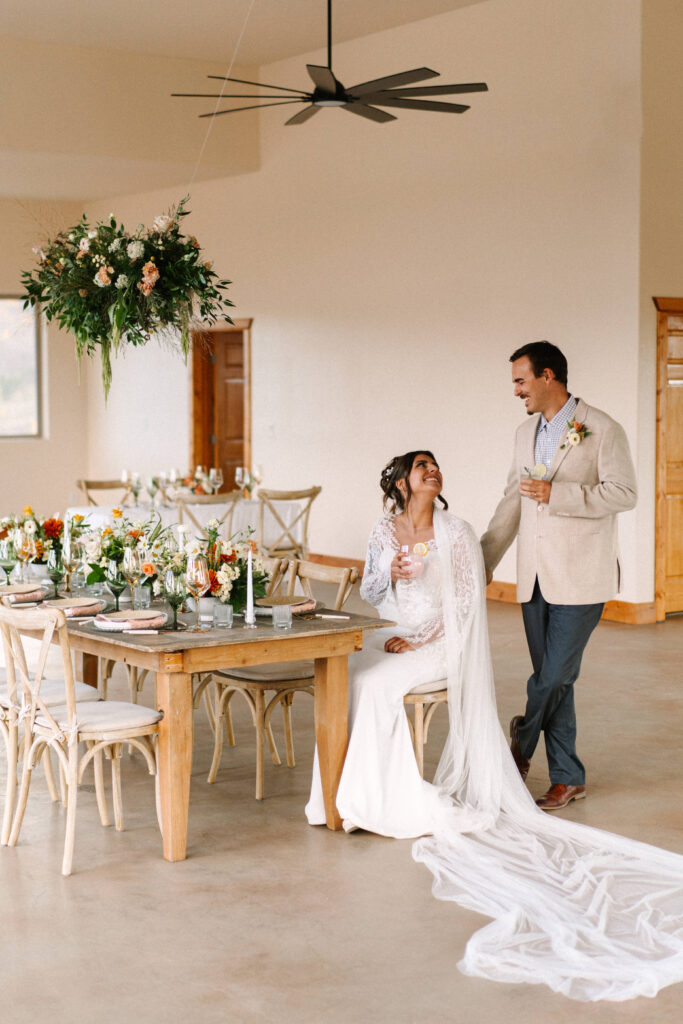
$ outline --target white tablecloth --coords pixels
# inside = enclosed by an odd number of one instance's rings
[[[232,533],[245,532],[251,525],[258,540],[259,518],[259,502],[255,499],[241,499],[235,506],[232,519]],[[175,506],[154,509],[149,504],[140,506],[124,506],[123,511],[125,516],[132,521],[146,521],[154,511],[159,512],[164,526],[178,525],[178,513]],[[91,526],[98,528],[113,524],[112,511],[115,506],[81,506],[67,508],[66,515],[70,521],[74,515],[84,516]],[[193,505],[189,502],[193,515],[202,524],[206,524],[211,518],[222,519],[228,509],[228,505]],[[264,519],[265,544],[269,545],[279,539],[283,530],[274,519],[271,512],[266,508]],[[278,503],[278,511],[285,523],[293,522],[301,509],[297,501]],[[301,522],[291,531],[298,542],[302,539]],[[185,522],[192,536],[195,528],[185,516]]]

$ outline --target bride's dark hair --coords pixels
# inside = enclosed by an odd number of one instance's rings
[[[438,464],[432,452],[425,449],[418,449],[393,458],[381,472],[380,485],[384,494],[383,505],[390,513],[403,512],[409,501],[412,494],[408,477],[412,470],[415,458],[419,455],[427,455],[437,466]],[[440,494],[437,499],[442,503],[444,509],[448,509],[448,501]],[[404,495],[397,485],[402,479],[405,483],[406,491]]]

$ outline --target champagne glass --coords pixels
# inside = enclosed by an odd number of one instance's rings
[[[67,538],[62,549],[62,564],[65,571],[66,583],[66,592],[71,595],[72,593],[72,574],[77,568],[80,560],[79,547],[78,543],[70,538]]]
[[[7,585],[10,583],[10,575],[17,563],[17,558],[13,542],[10,538],[5,538],[0,543],[0,566],[5,571]]]
[[[173,612],[173,618],[172,629],[178,630],[178,620],[177,618],[178,610],[182,605],[187,595],[185,583],[181,574],[174,573],[170,568],[166,573],[164,580],[164,595]]]
[[[53,584],[54,588],[54,596],[57,597],[59,585],[64,577],[65,573],[60,553],[56,548],[51,548],[48,555],[47,568],[47,573],[49,578]]]
[[[237,466],[235,469],[235,481],[236,487],[241,489],[244,483],[244,471],[242,466]]]
[[[133,547],[126,547],[124,551],[122,567],[122,571],[123,575],[130,585],[132,610],[135,610],[135,585],[143,574],[142,567],[142,561],[139,550]]]
[[[121,570],[121,566],[115,559],[111,559],[106,570],[107,584],[115,599],[115,610],[119,612],[119,601],[121,595],[125,589],[127,582]]]
[[[186,579],[187,589],[194,599],[195,607],[195,624],[190,631],[197,632],[203,631],[199,618],[199,599],[209,589],[210,579],[207,561],[203,555],[190,555],[187,560]]]
[[[214,494],[218,493],[223,483],[224,479],[223,474],[221,469],[217,467],[212,467],[209,471],[209,475],[208,480]]]

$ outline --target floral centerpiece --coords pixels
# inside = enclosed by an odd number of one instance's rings
[[[161,550],[164,544],[164,540],[171,532],[170,527],[164,528],[158,513],[153,515],[146,522],[132,521],[125,516],[119,507],[112,510],[113,525],[83,534],[81,538],[85,557],[90,569],[86,582],[90,584],[107,582],[109,563],[114,561],[119,567],[123,562],[125,548],[130,547],[138,547],[147,551],[152,559],[154,550]]]
[[[16,530],[21,530],[27,535],[34,539],[36,547],[35,563],[42,564],[47,562],[49,551],[54,547],[60,556],[64,534],[64,523],[60,518],[54,517],[43,518],[36,515],[31,506],[27,505],[23,510],[21,515],[11,515],[0,519],[0,540],[8,537]]]
[[[223,294],[231,282],[219,278],[209,261],[203,259],[197,238],[181,234],[180,221],[186,214],[187,196],[167,214],[156,217],[149,229],[140,224],[132,235],[112,216],[91,228],[85,213],[80,222],[34,249],[39,259],[38,267],[21,275],[25,293],[24,306],[42,304],[47,318],[75,335],[77,357],[92,356],[100,349],[104,391],[107,396],[112,378],[111,353],[117,354],[122,344],[145,345],[154,331],[179,336],[181,350],[187,359],[191,323],[214,324],[220,317],[232,323],[226,309],[234,304]]]

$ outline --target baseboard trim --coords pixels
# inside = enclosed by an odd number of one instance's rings
[[[614,600],[606,603],[602,616],[603,620],[635,625],[652,624],[656,622],[655,602],[637,603]],[[488,599],[508,603],[517,603],[516,594],[516,584],[494,580],[487,588],[486,594]]]

